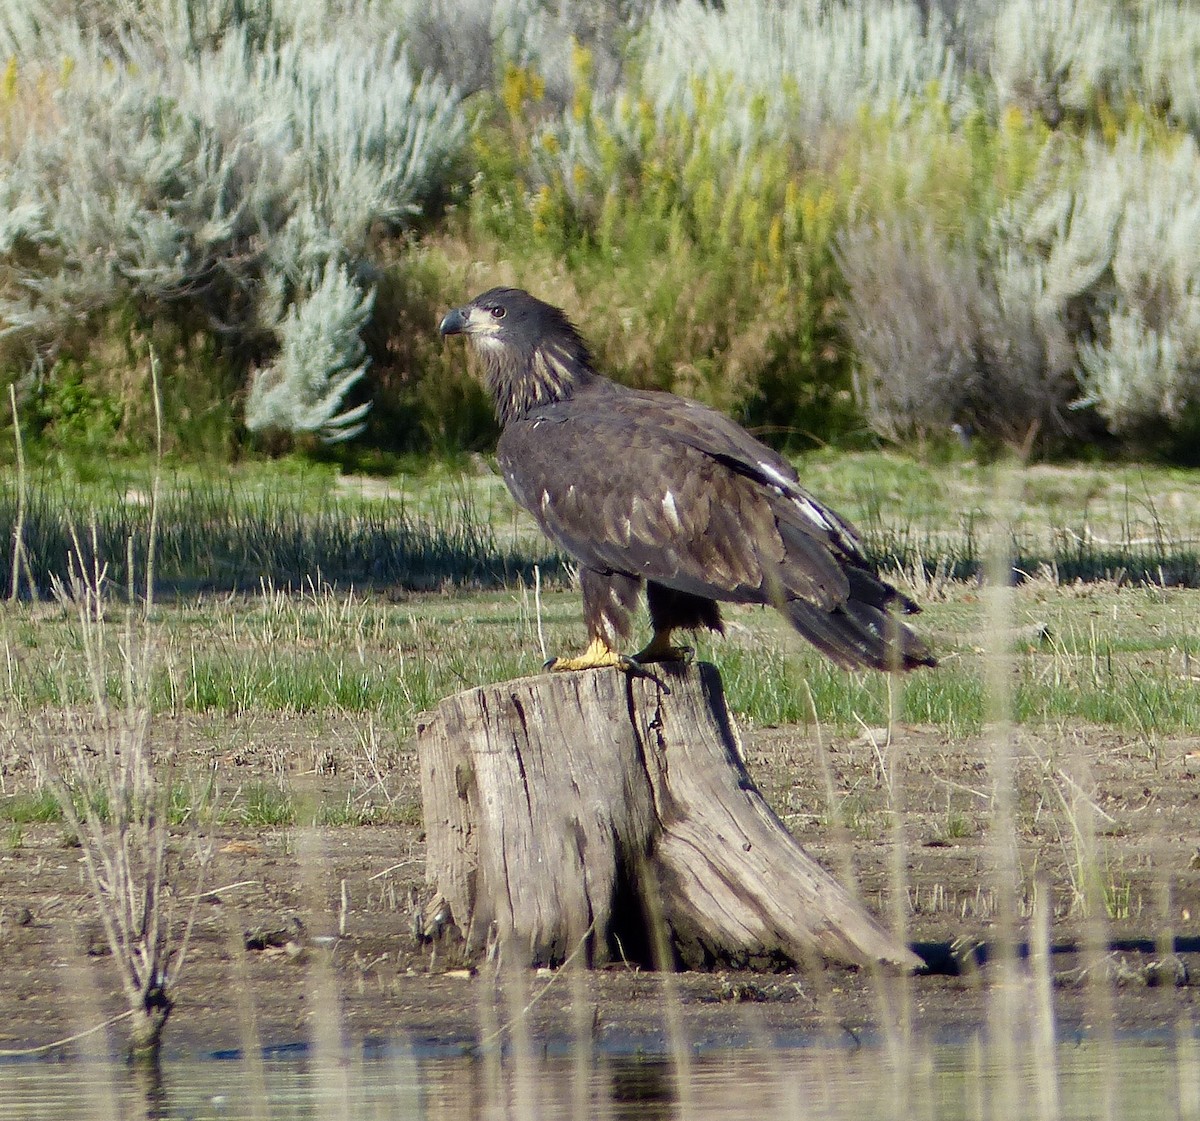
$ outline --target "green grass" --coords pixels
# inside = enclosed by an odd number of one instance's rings
[[[5,798],[0,798],[0,821],[5,821],[18,828],[23,825],[34,824],[59,823],[63,820],[62,810],[52,791],[47,787],[39,787],[30,792],[14,794]]]
[[[212,818],[218,794],[214,776],[210,774],[202,778],[193,776],[182,782],[176,782],[171,786],[168,810],[171,825],[182,826],[192,824],[207,824]]]
[[[216,478],[187,474],[164,481],[158,511],[155,578],[160,591],[188,594],[210,590],[249,590],[265,584],[298,589],[331,580],[343,588],[369,586],[431,591],[446,586],[495,586],[531,576],[534,563],[552,575],[559,565],[546,547],[530,548],[511,537],[503,544],[467,489],[440,489],[410,514],[403,489],[380,501],[337,488],[324,473],[284,480],[252,474]],[[23,592],[45,598],[56,581],[67,581],[67,557],[78,554],[87,572],[103,568],[114,589],[123,590],[129,582],[128,551],[132,547],[135,571],[142,574],[148,553],[151,480],[148,474],[135,481],[123,476],[111,480],[108,489],[97,484],[68,490],[46,476],[33,479],[27,488],[21,539],[28,560],[20,575]],[[14,540],[18,513],[16,482],[11,476],[0,482],[0,533],[6,541]],[[0,589],[13,587],[12,549],[0,553]]]
[[[550,587],[563,581],[563,565],[526,513],[515,508],[497,474],[448,472],[443,465],[386,480],[344,479],[329,471],[284,464],[235,468],[218,479],[192,470],[172,472],[162,480],[156,577],[161,592],[190,595],[207,591],[281,589],[299,592],[325,585],[422,591],[532,583],[535,564]],[[1200,480],[1195,473],[1168,468],[1040,465],[1019,472],[1007,536],[1017,573],[1052,572],[1062,582],[1102,578],[1200,587]],[[993,523],[990,515],[1000,467],[964,461],[932,466],[889,453],[834,454],[825,450],[797,460],[802,478],[814,493],[860,525],[870,552],[886,567],[924,574],[938,570],[963,579],[977,575]],[[151,470],[126,465],[99,479],[65,483],[44,473],[31,481],[23,538],[40,596],[47,596],[52,576],[63,578],[75,528],[89,565],[98,554],[114,587],[124,589],[127,541],[133,540],[136,566],[145,560]],[[15,481],[0,481],[0,540],[11,540],[16,514]],[[12,587],[12,550],[0,551],[0,590]]]
[[[1018,470],[1009,465],[961,460],[939,465],[919,463],[895,453],[870,452],[851,455],[822,450],[797,460],[801,477],[813,492],[860,525],[869,551],[885,568],[934,570],[939,566],[953,577],[970,578],[979,574],[994,521],[995,492],[1003,471],[1016,472],[1011,516],[1003,528],[1017,579],[1049,570],[1061,581],[1108,579],[1197,587],[1200,577],[1200,475],[1183,469],[1134,465],[1038,465]]]
[[[442,697],[462,689],[538,671],[543,660],[530,590],[411,597],[401,604],[379,597],[346,597],[328,589],[315,598],[280,596],[210,597],[158,607],[158,664],[149,697],[156,712],[189,711],[239,717],[262,713],[377,715],[402,730]],[[1013,716],[1019,723],[1050,724],[1065,720],[1110,726],[1132,734],[1153,750],[1154,737],[1200,726],[1200,700],[1189,670],[1200,658],[1192,621],[1200,607],[1200,593],[1183,589],[1120,588],[1110,583],[1063,589],[1043,579],[1015,590],[1016,627],[1045,626],[1048,639],[1017,642],[1013,656]],[[729,609],[730,637],[699,637],[696,655],[720,666],[732,710],[759,725],[811,724],[815,713],[822,725],[846,729],[886,726],[892,711],[901,722],[941,729],[953,737],[979,733],[987,712],[982,611],[974,585],[956,583],[915,620],[943,659],[937,670],[921,670],[891,684],[883,674],[841,672],[805,645],[773,612],[761,609]],[[87,670],[73,634],[74,617],[60,610],[19,603],[0,609],[0,647],[23,668],[8,699],[10,710],[33,713],[43,706],[84,705],[89,697]],[[541,626],[549,654],[575,651],[584,640],[577,592],[544,591]],[[115,665],[124,613],[116,610],[109,625]],[[41,639],[30,649],[19,637],[35,617]],[[119,703],[123,684],[115,672],[109,680],[110,699]]]
[[[578,594],[551,571],[543,582],[539,622],[524,515],[484,504],[497,480],[474,476],[452,482],[435,475],[429,489],[457,486],[462,520],[429,529],[428,566],[409,583],[435,589],[426,593],[356,590],[319,564],[329,554],[295,555],[291,588],[267,575],[239,594],[196,593],[159,599],[152,622],[156,652],[150,697],[153,709],[241,716],[257,713],[374,714],[401,731],[448,692],[538,671],[545,655],[576,651],[584,642]],[[1070,721],[1107,725],[1131,733],[1153,751],[1156,736],[1200,725],[1200,705],[1191,678],[1200,650],[1195,632],[1196,592],[1121,579],[1081,583],[1064,578],[1065,552],[1036,579],[1022,581],[1014,592],[1014,628],[1031,633],[1014,645],[1014,718],[1030,725]],[[835,728],[881,727],[894,717],[959,736],[977,733],[985,721],[984,620],[978,587],[972,582],[938,581],[912,569],[899,575],[927,607],[914,623],[930,637],[943,663],[892,685],[882,675],[842,673],[819,657],[767,609],[731,608],[729,638],[697,640],[697,655],[719,664],[734,712],[759,724],[808,724],[814,719]],[[995,468],[961,463],[937,468],[872,454],[839,458],[812,456],[800,465],[815,490],[876,534],[923,541],[928,559],[979,552],[959,510],[986,506]],[[1018,475],[1015,489],[1022,526],[1092,525],[1140,533],[1151,510],[1159,540],[1190,541],[1193,499],[1200,499],[1200,481],[1173,471],[1100,472],[1086,467],[1037,469]],[[90,705],[91,690],[78,614],[57,602],[19,602],[0,607],[0,673],[5,675],[8,712]],[[183,493],[204,501],[190,509],[178,494],[174,515],[180,522],[220,507],[219,521],[232,532],[242,516],[289,522],[298,540],[348,541],[363,526],[375,525],[384,541],[387,501],[361,494],[327,505],[329,476],[314,473],[317,500],[300,481],[292,498],[240,505],[236,494],[264,493],[279,480],[245,481],[243,491],[189,485]],[[504,540],[512,563],[491,572],[508,587],[486,591],[470,573],[479,549],[445,545],[455,534],[481,542]],[[126,609],[110,605],[107,694],[114,704],[123,699],[121,642]],[[243,550],[264,549],[262,567],[273,566],[264,525],[249,519]],[[1043,528],[1040,540],[1053,556],[1053,533]],[[1135,485],[1147,492],[1137,503],[1131,498]],[[935,551],[944,538],[950,553]]]
[[[421,806],[418,802],[397,800],[381,805],[351,791],[343,801],[332,803],[326,801],[319,804],[312,816],[313,825],[324,827],[353,827],[379,825],[395,825],[418,826],[422,820]]]
[[[287,827],[295,824],[297,817],[296,808],[290,793],[275,783],[256,782],[248,785],[229,813],[230,820],[251,828],[264,828]]]
[[[1050,637],[1033,643],[1021,633],[1014,645],[1013,717],[1019,724],[1044,725],[1069,720],[1106,725],[1143,738],[1149,751],[1157,734],[1183,732],[1200,725],[1200,699],[1187,668],[1200,662],[1192,621],[1200,607],[1200,593],[1184,589],[1122,588],[1110,583],[1064,588],[1045,580],[1029,582],[1014,591],[1016,629],[1045,626]],[[912,622],[930,636],[943,663],[934,671],[920,670],[892,684],[895,698],[889,699],[887,678],[879,674],[842,672],[821,659],[768,610],[727,611],[740,626],[726,641],[700,640],[697,653],[721,666],[731,708],[761,725],[810,724],[815,712],[821,723],[844,729],[885,726],[893,703],[900,722],[938,728],[953,736],[977,734],[984,726],[987,710],[984,659],[988,645],[978,593],[972,584],[955,584],[944,601],[932,603]]]
[[[366,807],[356,804],[352,795],[348,794],[344,801],[335,803],[321,803],[314,816],[314,824],[323,827],[350,827],[373,824],[377,821],[377,816],[374,807]]]
[[[284,649],[268,652],[238,651],[223,655],[197,657],[180,686],[184,706],[196,711],[214,711],[237,714],[258,710],[273,712],[312,712],[336,709],[354,712],[391,709],[402,703],[404,691],[410,682],[401,683],[382,666],[367,667],[348,664],[346,657],[315,652],[296,654]]]

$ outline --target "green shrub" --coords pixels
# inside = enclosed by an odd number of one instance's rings
[[[646,99],[598,96],[589,85],[590,56],[582,49],[576,51],[577,92],[572,105],[562,115],[544,111],[538,76],[511,69],[491,121],[477,131],[476,148],[483,181],[472,202],[472,228],[507,245],[523,245],[520,258],[538,271],[538,260],[558,259],[567,265],[576,300],[545,292],[569,304],[606,367],[638,385],[673,389],[774,426],[822,431],[845,425],[833,417],[850,401],[848,371],[836,345],[833,315],[839,283],[831,252],[840,199],[820,177],[806,177],[751,118],[743,135],[725,128],[736,98],[728,85],[718,84],[690,113],[679,110],[658,117]],[[785,381],[790,392],[776,393],[771,379]]]
[[[953,20],[911,1],[567,4],[536,0],[161,0],[146,4],[12,0],[0,17],[0,260],[0,370],[21,388],[32,427],[56,450],[145,439],[149,343],[161,359],[169,447],[236,446],[240,409],[260,448],[319,448],[319,440],[361,434],[360,446],[319,453],[349,463],[384,463],[391,452],[485,448],[495,433],[482,394],[435,334],[439,313],[492,283],[516,283],[568,308],[608,370],[636,385],[671,389],[709,401],[783,444],[877,436],[925,441],[959,423],[993,440],[1047,453],[1097,435],[1185,454],[1200,423],[1190,199],[1200,98],[1194,76],[1200,11],[1172,0],[1020,0],[954,5]]]
[[[1085,400],[1094,405],[1117,433],[1158,428],[1192,436],[1200,407],[1200,202],[1195,191],[1200,172],[1200,152],[1191,136],[1155,147],[1140,129],[1123,133],[1112,151],[1094,144],[1087,147],[1080,181],[1073,187],[1074,200],[1102,197],[1111,200],[1106,222],[1093,231],[1097,278],[1089,294],[1096,306],[1098,329],[1093,339],[1084,338],[1079,349]]]
[[[570,303],[607,367],[636,384],[679,391],[728,410],[778,442],[844,437],[858,428],[860,413],[852,392],[853,353],[847,339],[846,278],[835,247],[847,226],[896,215],[936,224],[969,262],[1000,201],[1020,190],[1036,166],[1046,129],[1017,113],[998,128],[979,111],[968,111],[943,41],[895,6],[877,5],[852,16],[838,9],[824,17],[767,7],[737,16],[682,5],[643,32],[644,77],[608,97],[591,88],[589,53],[576,50],[574,102],[561,114],[545,104],[539,75],[514,67],[474,136],[481,180],[472,201],[473,229],[516,250],[536,275],[538,255],[559,258],[570,271]],[[808,79],[807,54],[838,39],[850,19],[862,49],[841,48],[821,79]],[[864,67],[884,54],[892,61],[865,86]],[[1056,375],[1053,410],[1062,405],[1061,375]],[[815,111],[833,119],[823,125],[804,114]],[[1025,324],[1008,327],[998,349]],[[700,44],[684,56],[675,43]],[[941,264],[940,239],[929,268]],[[878,300],[863,301],[876,316]],[[861,336],[879,331],[871,320]]]
[[[360,335],[369,316],[372,282],[366,254],[381,232],[407,230],[425,213],[440,206],[459,179],[466,125],[455,93],[438,77],[414,77],[398,37],[380,37],[363,46],[352,12],[331,19],[318,39],[278,39],[269,32],[269,5],[173,0],[148,7],[110,39],[28,0],[0,20],[0,29],[15,49],[8,114],[10,153],[0,152],[0,309],[5,335],[41,357],[73,347],[91,353],[76,324],[114,306],[132,308],[134,333],[163,320],[203,323],[220,341],[221,360],[246,383],[251,367],[269,368],[251,394],[250,424],[345,435],[364,412],[360,402],[339,415],[344,395],[363,373]],[[43,102],[48,82],[55,99],[52,113]]]

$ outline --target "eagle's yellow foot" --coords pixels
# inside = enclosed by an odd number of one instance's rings
[[[625,667],[630,660],[609,647],[602,639],[593,638],[583,653],[572,658],[553,658],[546,661],[544,669],[555,672],[564,672],[609,667]]]
[[[656,631],[651,640],[642,650],[632,656],[632,661],[638,664],[662,662],[690,662],[694,655],[694,648],[687,646],[677,646],[670,644],[670,630]]]

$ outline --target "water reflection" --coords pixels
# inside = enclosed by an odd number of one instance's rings
[[[1050,1114],[1036,1091],[1046,1073],[1027,1064],[1000,1071],[979,1044],[914,1046],[898,1057],[872,1047],[855,1051],[821,1047],[727,1051],[692,1056],[687,1064],[689,1082],[681,1096],[673,1060],[665,1055],[554,1054],[515,1063],[511,1058],[429,1055],[404,1047],[368,1048],[333,1070],[322,1070],[302,1056],[271,1057],[261,1066],[236,1059],[168,1061],[161,1086],[150,1091],[132,1081],[124,1067],[96,1062],[0,1064],[0,1119],[83,1121],[114,1118],[229,1119],[308,1119],[466,1121],[538,1118],[571,1121],[702,1121],[895,1118],[978,1119],[995,1117],[999,1101],[1018,1103],[1003,1119],[1112,1117],[1131,1120],[1200,1117],[1194,1039],[1127,1040],[1107,1048],[1093,1042],[1058,1045],[1051,1066],[1057,1069],[1058,1104]]]

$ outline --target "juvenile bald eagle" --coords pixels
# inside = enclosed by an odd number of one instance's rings
[[[443,336],[463,334],[481,361],[483,376],[503,430],[498,443],[498,460],[512,494],[554,543],[578,563],[589,645],[579,657],[554,659],[551,669],[571,670],[679,658],[686,652],[670,643],[674,630],[723,629],[717,601],[771,605],[781,611],[804,637],[840,666],[898,670],[936,663],[925,643],[891,611],[916,612],[918,606],[872,572],[854,527],[803,489],[792,466],[723,414],[670,393],[637,391],[618,385],[596,372],[589,348],[563,312],[516,288],[494,288],[446,314],[439,327]],[[644,584],[654,637],[632,660],[618,652]]]

